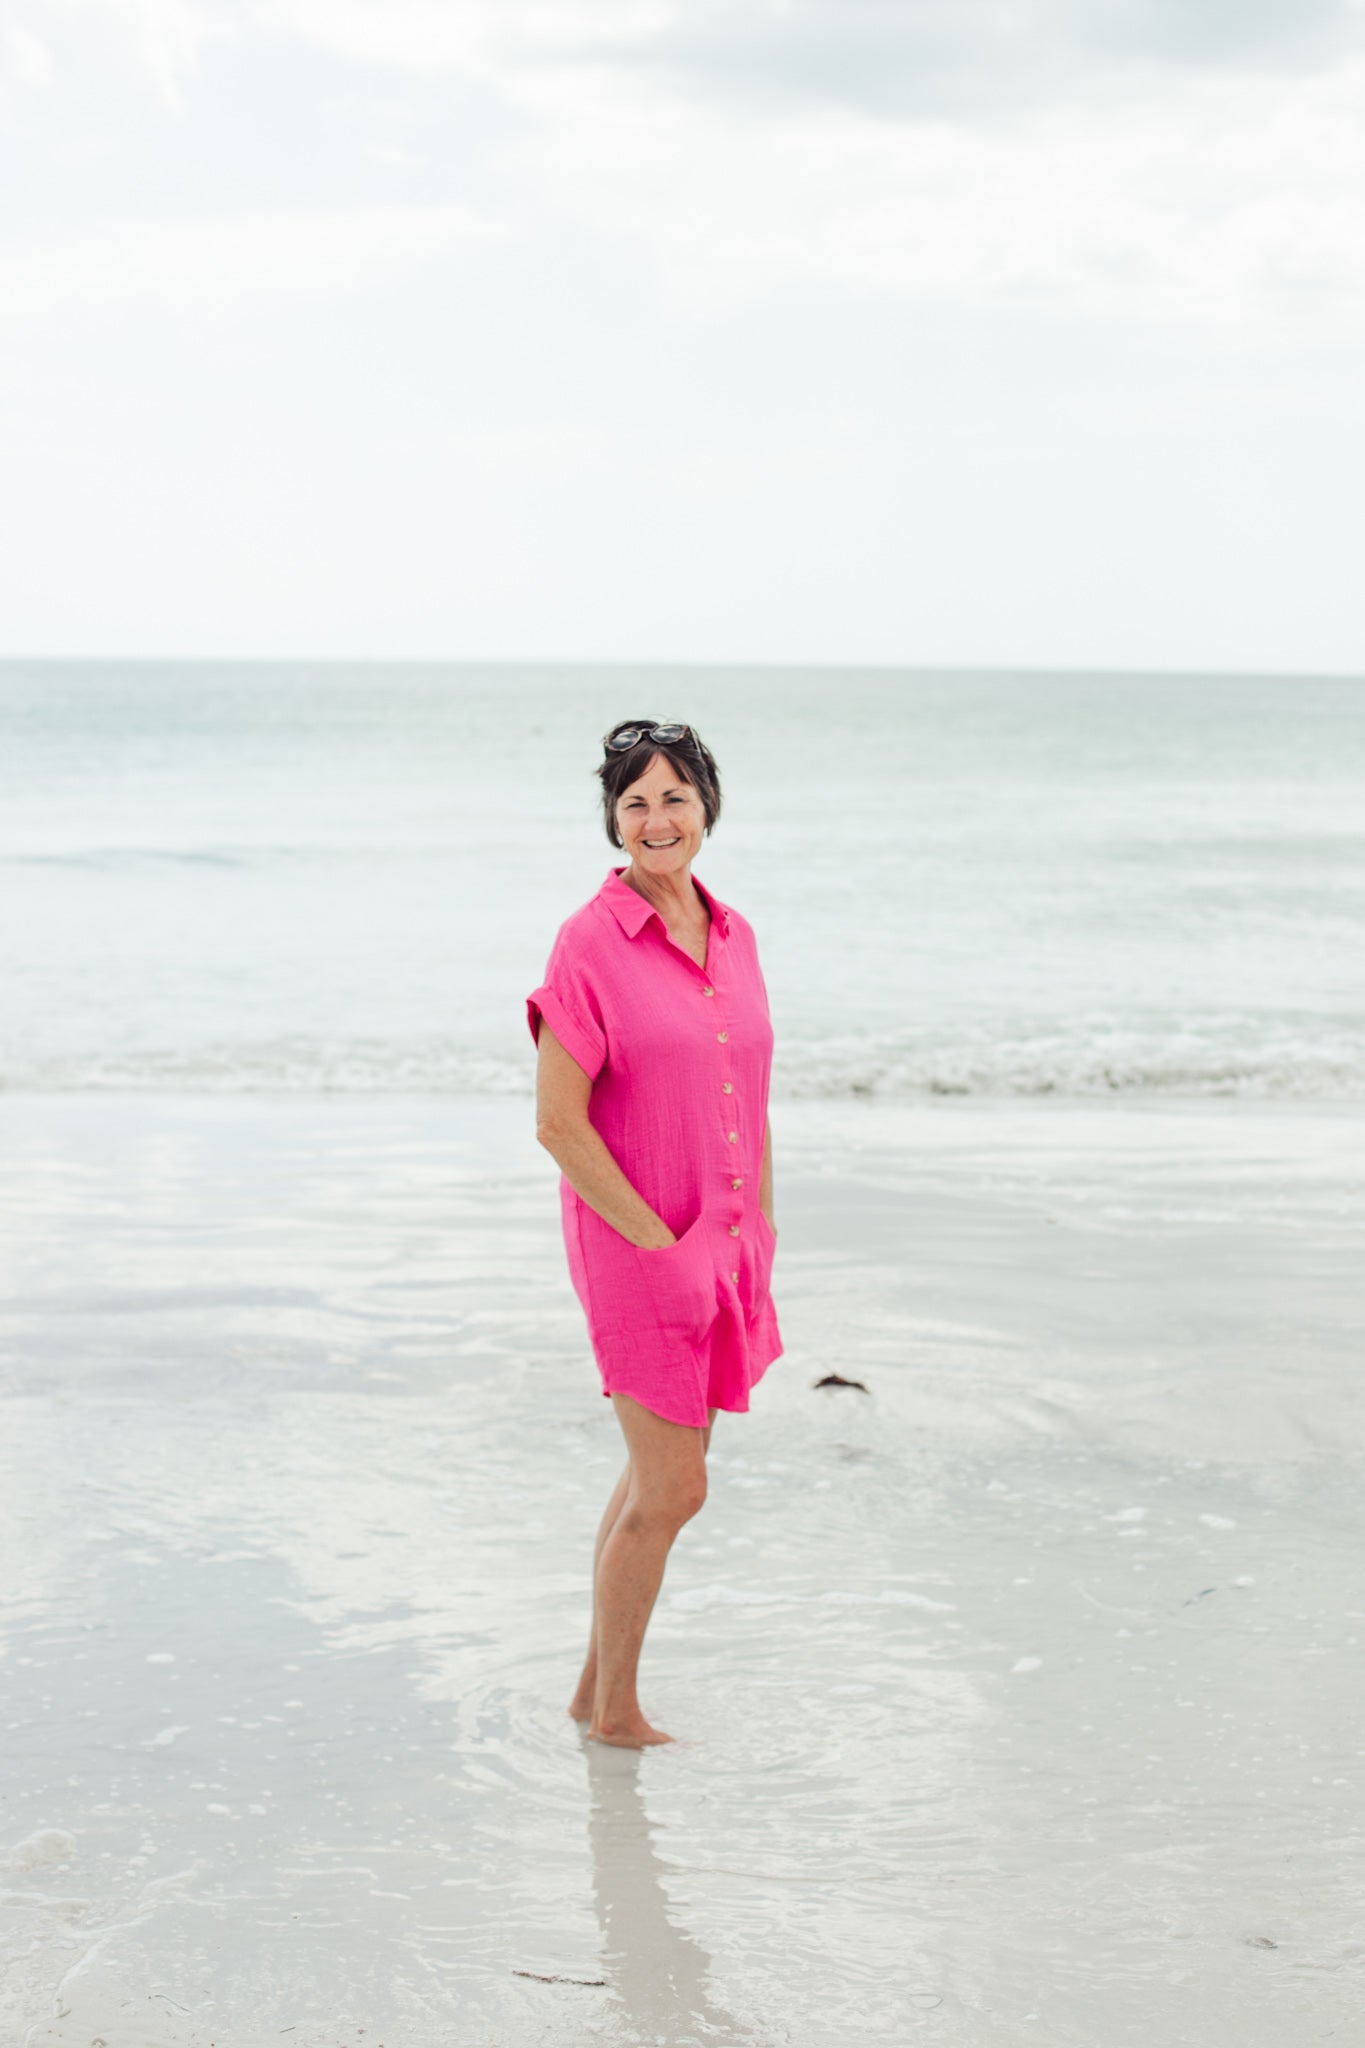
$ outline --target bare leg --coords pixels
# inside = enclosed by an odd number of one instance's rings
[[[669,1423],[626,1395],[612,1395],[630,1454],[625,1498],[602,1545],[596,1568],[595,1597],[597,1669],[589,1734],[597,1740],[635,1748],[672,1739],[645,1720],[637,1698],[638,1662],[645,1632],[663,1575],[667,1555],[679,1530],[702,1507],[706,1492],[705,1448],[709,1430]]]
[[[593,1558],[593,1614],[588,1651],[568,1712],[576,1720],[591,1721],[596,1684],[598,1656],[597,1577],[603,1549],[627,1496],[631,1472],[628,1460],[609,1501],[598,1530]],[[707,1426],[702,1433],[703,1452],[708,1451],[712,1427],[718,1410],[710,1407]]]
[[[583,1668],[568,1711],[577,1720],[590,1722],[596,1681],[598,1632],[597,1615],[597,1575],[603,1549],[627,1496],[630,1478],[630,1465],[628,1460],[606,1508],[597,1533],[593,1562],[593,1612],[589,1646]]]

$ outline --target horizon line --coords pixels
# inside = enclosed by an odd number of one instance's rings
[[[678,659],[665,657],[271,654],[0,654],[0,669],[18,666],[135,666],[404,668],[537,670],[675,670],[695,673],[719,670],[764,673],[855,673],[897,675],[1096,677],[1162,680],[1200,680],[1365,681],[1365,669],[1253,668],[1218,666],[1130,666],[1090,663],[852,660],[835,658],[820,661],[741,658]]]

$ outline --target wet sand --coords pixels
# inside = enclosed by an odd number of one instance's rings
[[[5,1743],[0,2039],[68,2048],[388,2048],[945,2041],[955,2048],[1250,2048],[1365,2036],[1362,1817],[1363,1112],[1355,1107],[944,1102],[775,1105],[780,1241],[775,1290],[787,1345],[744,1416],[718,1419],[707,1509],[680,1537],[647,1645],[642,1700],[679,1743],[641,1756],[587,1745],[564,1713],[585,1639],[590,1542],[622,1455],[563,1267],[553,1175],[518,1100],[0,1097],[1,1690]],[[870,1389],[814,1389],[833,1370]]]

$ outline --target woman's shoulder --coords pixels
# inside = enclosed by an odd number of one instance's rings
[[[724,920],[727,935],[733,936],[736,932],[752,941],[754,936],[753,928],[749,921],[728,897],[722,898],[713,891],[708,884],[698,882],[705,898],[713,920],[718,916]]]
[[[742,944],[756,948],[756,934],[750,921],[732,903],[726,902],[725,911],[728,922],[728,934],[733,939],[738,938]]]
[[[605,956],[612,948],[613,933],[620,929],[598,893],[568,915],[557,929],[551,954],[556,958],[586,961]]]
[[[727,904],[727,941],[735,968],[745,978],[755,978],[760,984],[763,979],[760,950],[754,927],[746,917],[731,904]]]

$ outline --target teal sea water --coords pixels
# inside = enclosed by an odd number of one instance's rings
[[[726,811],[696,871],[756,925],[779,1037],[775,1090],[788,1096],[1108,1094],[1338,1098],[1365,1095],[1365,682],[1326,679],[620,668],[13,662],[0,666],[0,932],[5,964],[0,1083],[4,1088],[522,1092],[532,1085],[523,1007],[559,921],[594,891],[613,857],[594,809],[600,731],[621,715],[695,721],[721,761]]]

